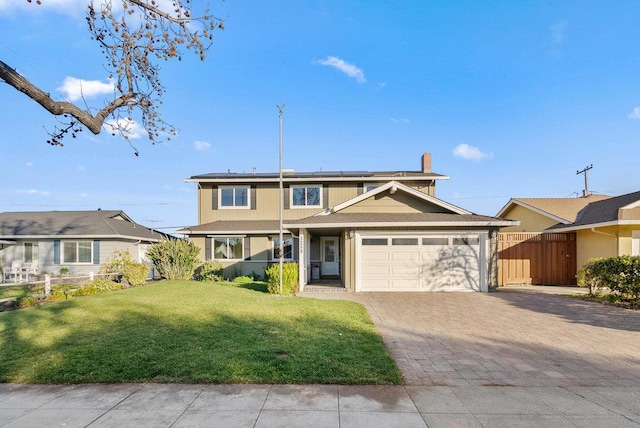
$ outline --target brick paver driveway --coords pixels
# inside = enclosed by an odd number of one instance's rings
[[[352,300],[362,303],[368,310],[389,351],[398,364],[408,385],[448,385],[453,386],[476,385],[551,386],[640,386],[640,312],[596,304],[558,295],[507,291],[491,293],[325,293],[304,294],[310,297]]]

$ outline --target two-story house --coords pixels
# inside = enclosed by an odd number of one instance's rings
[[[485,291],[496,282],[497,231],[499,227],[514,225],[513,221],[477,215],[435,197],[436,182],[449,177],[431,172],[431,154],[424,153],[419,171],[324,171],[307,173],[288,171],[283,172],[283,260],[299,262],[301,288],[322,278],[333,278],[349,291],[421,291],[464,290]],[[202,260],[217,260],[223,263],[228,274],[262,273],[265,267],[279,260],[280,173],[214,173],[192,176],[185,181],[198,183],[198,225],[180,230],[200,248]]]

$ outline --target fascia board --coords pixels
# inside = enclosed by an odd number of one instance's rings
[[[427,222],[363,222],[341,223],[318,223],[302,224],[288,225],[285,227],[305,228],[303,229],[347,227],[351,228],[368,227],[377,227],[381,228],[388,227],[499,227],[516,226],[520,224],[518,221],[508,221],[479,221],[475,222],[465,221]]]
[[[434,176],[378,176],[354,177],[283,177],[283,183],[330,182],[376,182],[397,180],[400,179],[404,181],[422,181],[447,180],[451,177],[442,175]],[[184,179],[184,182],[205,183],[232,183],[238,181],[256,183],[279,183],[279,177],[271,178],[230,177],[227,178],[204,178],[198,179],[190,178]]]
[[[183,229],[176,232],[178,233],[191,236],[199,235],[218,236],[222,237],[223,236],[227,237],[230,235],[240,235],[245,236],[250,235],[279,234],[279,229],[273,230],[236,230],[222,231],[218,230],[212,231],[188,231]],[[283,232],[286,233],[291,233],[285,229]]]
[[[60,239],[95,239],[108,240],[106,239],[115,240],[127,240],[125,239],[134,240],[155,241],[159,242],[161,238],[153,238],[136,236],[122,235],[8,235],[4,236],[0,236],[0,239],[21,240]]]
[[[605,227],[613,226],[632,225],[640,225],[640,220],[617,220],[613,221],[581,225],[564,227],[544,230],[543,233],[556,233],[574,231]]]

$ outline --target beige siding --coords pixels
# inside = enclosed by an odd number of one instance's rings
[[[515,205],[501,216],[502,219],[516,220],[520,221],[520,226],[515,226],[505,227],[501,229],[501,232],[540,232],[554,225],[558,224],[558,222],[543,215],[537,213],[519,205]]]
[[[198,259],[202,261],[205,261],[205,237],[199,236],[191,236],[188,240],[194,244],[194,245],[200,249],[200,251],[198,255]]]
[[[219,209],[213,206],[213,192],[218,190],[212,183],[201,183],[198,192],[198,224],[204,224],[220,220],[277,220],[279,216],[279,186],[275,183],[269,183],[259,184],[256,189],[255,209]],[[363,190],[360,186],[364,183],[351,182],[347,183],[329,183],[324,186],[323,192],[328,192],[328,206],[334,206],[356,197]],[[303,218],[319,213],[323,208],[290,208],[284,210],[284,220],[291,220]],[[375,210],[379,212],[422,212],[415,199],[404,194],[402,202],[410,204],[408,208],[402,209],[400,200],[393,206],[387,207],[388,211]],[[435,194],[435,185],[418,182],[403,182],[407,185],[432,196]],[[250,183],[238,183],[238,185],[247,185]],[[289,188],[285,188],[284,192],[289,192]],[[384,205],[381,209],[385,209]]]
[[[344,261],[343,265],[342,280],[345,287],[348,291],[355,292],[355,245],[356,239],[349,236],[352,229],[345,229],[343,237],[344,246],[343,251],[343,257]]]
[[[388,192],[384,192],[373,196],[346,208],[341,211],[343,213],[424,213],[442,211],[442,207],[436,207],[432,204],[417,199],[413,196],[402,192],[398,192],[392,195]]]
[[[576,232],[577,240],[577,256],[576,254],[577,268],[580,269],[590,258],[603,257],[609,257],[618,255],[618,241],[615,227],[597,229],[602,233],[595,233],[590,230],[581,230]]]

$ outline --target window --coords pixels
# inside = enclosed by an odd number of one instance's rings
[[[219,201],[219,208],[249,208],[250,205],[249,200],[249,186],[240,186],[238,187],[220,187],[219,190],[220,194]]]
[[[24,244],[24,263],[32,263],[39,260],[39,255],[38,248],[38,243],[26,242]]]
[[[243,238],[237,237],[218,237],[213,239],[213,258],[217,260],[238,260],[243,259]]]
[[[285,237],[283,240],[283,246],[284,260],[293,260],[293,238],[289,237]],[[280,260],[280,253],[279,255],[280,250],[279,245],[279,236],[272,239],[273,245],[272,258],[276,260]]]
[[[77,264],[86,263],[92,263],[92,241],[65,241],[62,248],[63,250],[63,263],[79,263]]]
[[[387,238],[363,238],[362,241],[362,245],[369,245],[384,246],[388,245],[388,241]]]
[[[368,192],[377,188],[381,186],[381,184],[379,183],[364,183],[363,186],[363,192]]]
[[[479,245],[479,238],[474,238],[462,237],[460,238],[453,238],[453,245],[463,245],[467,246],[472,245]]]
[[[291,186],[291,198],[293,207],[320,207],[322,198],[322,186]]]
[[[431,245],[439,246],[440,245],[448,245],[448,238],[446,237],[431,237],[427,238],[422,238],[422,245],[428,246]]]
[[[418,238],[392,238],[392,245],[409,245],[413,246],[414,245],[418,245]]]

